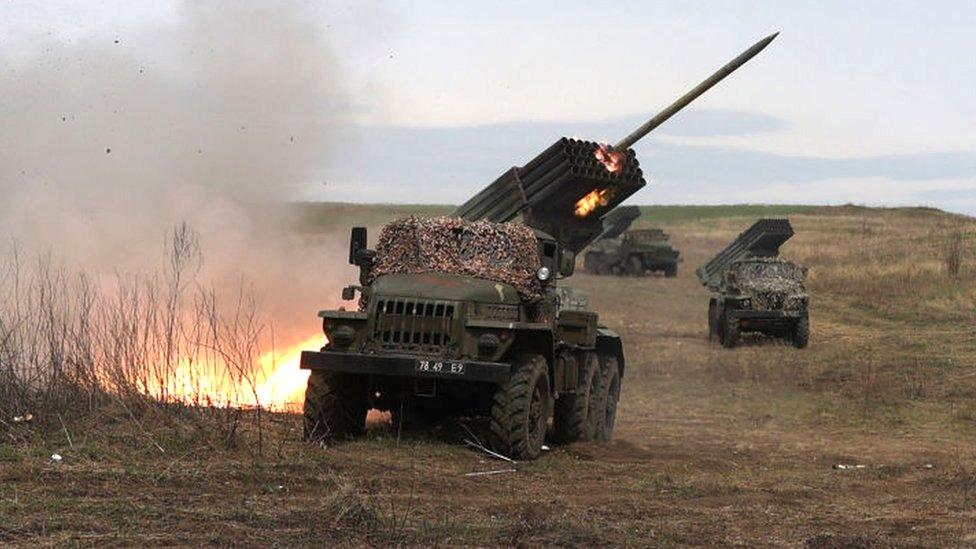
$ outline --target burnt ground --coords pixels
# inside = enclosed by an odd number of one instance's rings
[[[68,423],[72,444],[58,431],[0,445],[0,542],[15,545],[223,545],[634,546],[719,545],[836,547],[944,546],[976,545],[976,397],[971,385],[976,344],[970,323],[958,322],[953,299],[972,310],[972,278],[961,280],[961,289],[934,288],[950,305],[927,305],[911,315],[897,313],[839,272],[816,278],[862,245],[849,241],[857,228],[838,240],[838,226],[861,227],[867,217],[882,232],[899,224],[903,213],[826,212],[800,215],[794,253],[812,266],[811,348],[800,351],[773,341],[754,340],[733,351],[710,345],[706,337],[707,293],[699,286],[692,269],[751,219],[676,222],[668,228],[685,257],[677,279],[574,276],[574,285],[588,293],[591,306],[625,339],[628,361],[614,442],[557,446],[535,462],[517,464],[516,471],[469,478],[466,473],[510,468],[460,444],[464,434],[452,424],[394,434],[380,426],[365,440],[325,448],[299,442],[300,418],[288,415],[264,416],[259,447],[255,422],[246,418],[235,447],[194,436],[182,415],[138,425],[124,419]],[[904,299],[926,299],[927,291],[906,292]],[[49,461],[53,450],[65,456],[60,464]]]

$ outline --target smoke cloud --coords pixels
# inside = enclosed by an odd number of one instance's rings
[[[0,52],[4,68],[0,74],[0,232],[26,250],[52,250],[67,263],[107,277],[120,272],[139,272],[159,265],[165,236],[175,224],[185,221],[199,233],[204,260],[200,278],[221,289],[249,281],[279,329],[297,338],[316,330],[315,308],[335,303],[339,280],[350,280],[339,236],[312,244],[285,229],[287,216],[281,205],[299,184],[320,179],[335,144],[331,138],[351,107],[342,87],[341,68],[319,23],[301,5],[230,1],[181,3],[175,21],[165,26],[77,41],[45,36],[5,44]]]

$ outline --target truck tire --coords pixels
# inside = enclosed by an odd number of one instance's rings
[[[551,398],[547,364],[544,358],[538,355],[527,354],[518,356],[513,364],[513,374],[508,381],[500,385],[494,396],[490,422],[493,445],[497,451],[513,459],[536,459],[541,452],[547,428]]]
[[[717,304],[714,298],[709,301],[708,314],[708,337],[710,342],[720,341],[719,335],[717,311]]]
[[[365,422],[367,410],[366,393],[349,387],[349,377],[336,372],[324,371],[312,371],[309,377],[305,394],[303,413],[304,425],[304,439],[308,441],[323,441],[362,435],[365,431]]]
[[[599,265],[603,261],[595,253],[591,252],[585,255],[584,260],[584,269],[586,273],[591,274],[599,274]]]
[[[597,390],[598,376],[600,372],[598,355],[591,352],[582,356],[583,363],[580,382],[575,393],[567,393],[561,396],[556,400],[554,410],[554,436],[556,441],[562,443],[569,443],[579,441],[588,441],[593,439],[596,423],[596,416],[590,412],[596,409],[598,398]]]
[[[593,256],[592,252],[583,256],[583,270],[588,274],[596,274],[596,260]]]
[[[668,278],[673,278],[677,276],[677,265],[669,265],[665,267],[665,277]]]
[[[799,349],[806,348],[808,344],[809,336],[809,317],[805,315],[800,318],[793,329],[792,338],[793,346]]]
[[[645,271],[643,262],[641,258],[636,255],[631,255],[627,260],[626,267],[626,271],[628,275],[635,276],[643,276]]]
[[[611,355],[603,355],[601,362],[600,380],[598,389],[599,395],[597,402],[595,425],[595,439],[606,442],[612,438],[617,407],[619,401],[621,382],[617,358]]]
[[[588,274],[605,275],[609,273],[610,271],[605,254],[597,252],[589,252],[584,258],[584,269]]]
[[[739,320],[735,316],[730,314],[726,311],[721,320],[723,329],[722,342],[723,346],[730,349],[735,347],[738,343],[740,338],[740,327]]]

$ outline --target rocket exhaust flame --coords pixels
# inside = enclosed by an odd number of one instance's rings
[[[605,167],[608,172],[613,173],[619,172],[622,168],[625,157],[622,153],[605,144],[600,144],[597,148],[594,153],[595,158]]]
[[[306,384],[309,372],[299,368],[301,350],[321,347],[325,336],[318,334],[283,350],[268,351],[257,358],[253,373],[238,373],[238,369],[225,363],[221,359],[210,357],[184,357],[178,360],[176,368],[163,379],[147,387],[147,394],[164,401],[206,406],[251,408],[258,407],[274,411],[297,411],[301,409]]]
[[[574,212],[577,217],[584,218],[594,211],[598,207],[603,206],[607,206],[612,195],[612,189],[607,188],[605,189],[595,189],[593,190],[576,202]]]

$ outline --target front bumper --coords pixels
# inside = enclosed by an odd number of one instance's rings
[[[803,316],[803,312],[799,310],[763,310],[741,309],[735,309],[730,311],[736,318],[743,319],[789,319],[798,320]]]
[[[378,355],[324,350],[319,352],[303,351],[301,355],[300,366],[303,369],[403,377],[414,377],[448,379],[461,381],[502,382],[509,380],[512,367],[506,363],[483,362],[466,360],[448,360],[438,357],[399,355]]]
[[[739,309],[730,311],[731,315],[740,321],[740,328],[745,331],[760,331],[765,330],[788,329],[792,328],[804,315],[804,311],[798,310],[749,310]]]

